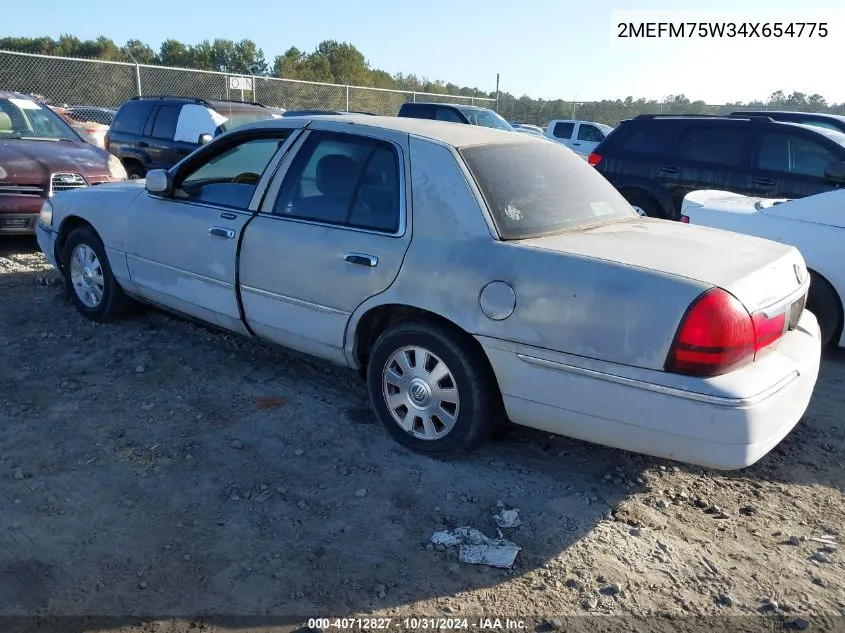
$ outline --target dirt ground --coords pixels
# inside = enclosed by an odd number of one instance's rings
[[[784,442],[756,466],[736,473],[713,472],[520,429],[461,461],[439,462],[407,452],[391,440],[370,413],[364,387],[353,372],[205,329],[150,309],[109,326],[87,323],[67,302],[56,272],[43,260],[33,240],[3,238],[0,242],[0,617],[0,630],[111,631],[288,631],[309,625],[309,618],[392,618],[387,629],[459,627],[480,631],[478,618],[500,618],[501,629],[632,630],[636,621],[673,630],[778,628],[842,630],[845,617],[845,566],[839,544],[845,528],[845,353],[827,354],[809,413]],[[522,525],[501,531],[521,548],[512,571],[459,563],[454,547],[441,551],[426,544],[436,530],[467,525],[495,538],[497,502],[519,510]],[[342,630],[344,622],[311,622],[312,628]],[[450,618],[449,622],[405,622],[408,617]],[[86,615],[104,616],[99,620],[61,619]],[[50,616],[43,621],[11,616]]]

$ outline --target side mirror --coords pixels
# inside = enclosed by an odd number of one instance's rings
[[[199,145],[204,145],[208,143],[213,139],[213,135],[206,133],[202,133],[204,134],[200,134],[197,141]]]
[[[827,164],[825,170],[824,175],[827,180],[837,183],[845,183],[845,161],[835,161]]]
[[[160,196],[167,196],[171,194],[173,189],[173,183],[171,174],[167,170],[159,169],[147,171],[145,183],[145,188],[149,193]]]

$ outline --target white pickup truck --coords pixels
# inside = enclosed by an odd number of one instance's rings
[[[545,133],[547,137],[564,145],[586,159],[599,143],[614,129],[610,126],[590,121],[568,120],[557,119],[550,122],[547,127]]]

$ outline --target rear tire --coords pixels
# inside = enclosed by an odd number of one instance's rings
[[[656,201],[648,195],[636,192],[624,192],[623,195],[628,202],[634,207],[638,207],[644,212],[647,217],[663,219],[666,219],[666,215]]]
[[[832,343],[837,342],[842,330],[843,310],[841,301],[834,288],[823,278],[814,272],[810,271],[811,282],[806,307],[811,312],[817,317],[821,334],[821,341],[823,347]]]
[[[504,417],[504,409],[495,376],[482,350],[463,334],[444,324],[426,320],[416,320],[398,324],[382,333],[372,348],[367,369],[367,385],[372,405],[379,419],[394,439],[404,446],[416,452],[438,458],[453,458],[467,454],[488,440]]]
[[[112,273],[102,241],[92,227],[84,226],[74,230],[67,238],[62,259],[66,288],[71,301],[80,313],[88,319],[97,322],[106,322],[116,318],[122,314],[130,301]]]
[[[146,175],[146,171],[143,166],[138,163],[134,161],[128,161],[124,163],[127,174],[127,178],[131,180],[140,179],[144,179]]]

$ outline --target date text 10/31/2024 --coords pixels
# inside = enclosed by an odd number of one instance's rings
[[[428,630],[465,630],[514,631],[525,630],[527,626],[525,621],[519,619],[491,617],[467,618],[427,618],[423,617],[389,618],[371,617],[373,618],[316,618],[308,620],[307,627],[312,630],[405,630],[409,631]]]

